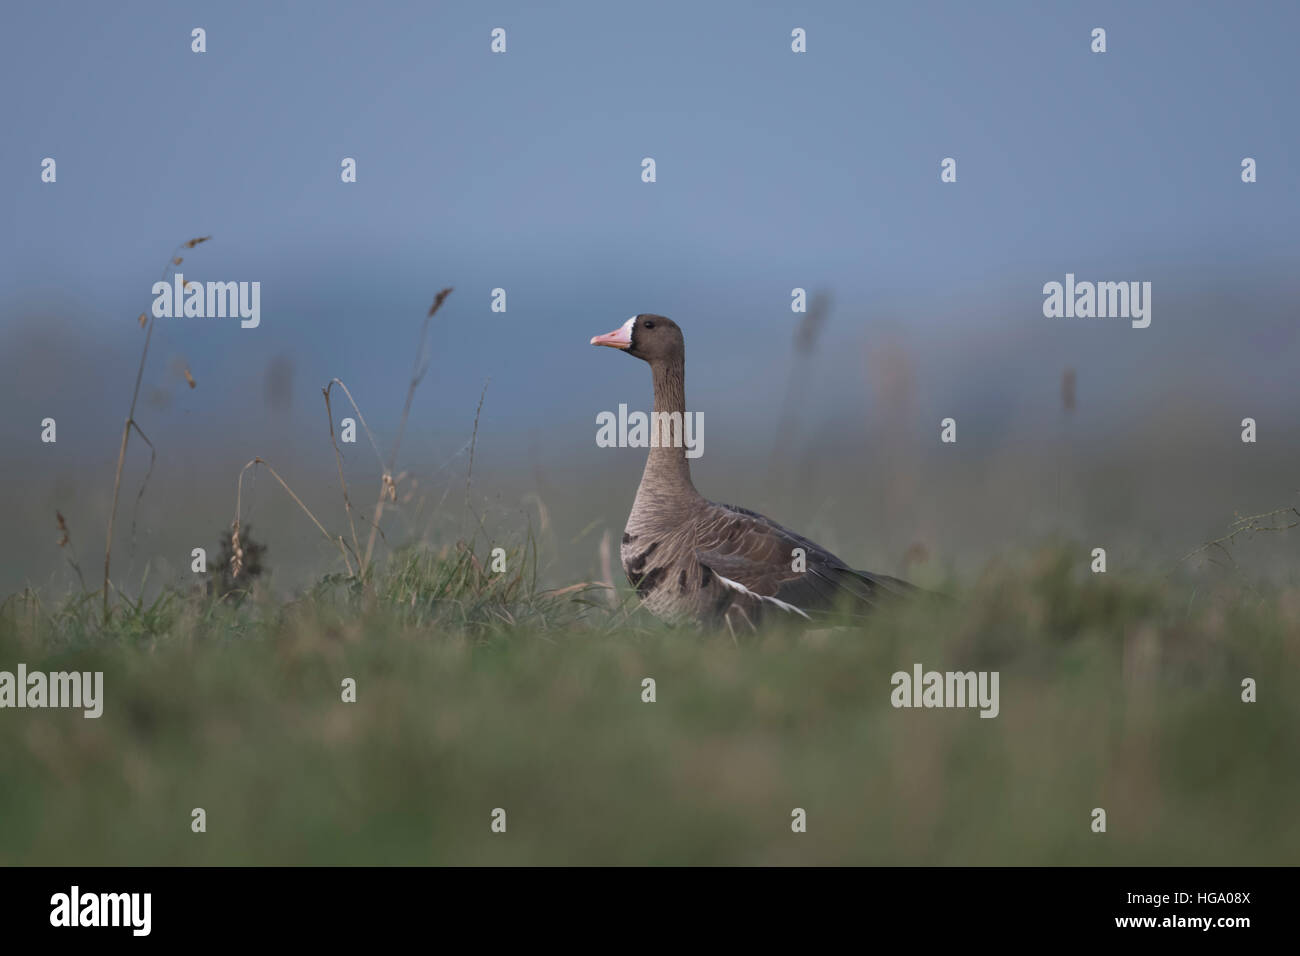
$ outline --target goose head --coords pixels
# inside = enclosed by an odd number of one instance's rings
[[[652,314],[639,314],[629,319],[616,330],[591,338],[591,344],[616,348],[653,365],[664,363],[682,362],[684,358],[684,338],[680,327],[668,317]]]

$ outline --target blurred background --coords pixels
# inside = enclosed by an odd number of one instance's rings
[[[646,367],[586,342],[642,310],[672,315],[686,331],[688,403],[705,417],[705,454],[692,467],[704,495],[761,510],[867,568],[918,575],[971,571],[1027,543],[1057,535],[1108,549],[1111,569],[1163,567],[1243,515],[1296,504],[1300,181],[1293,41],[1300,18],[1295,4],[779,3],[660,3],[652,5],[562,4],[138,4],[117,8],[55,2],[14,8],[0,42],[0,69],[10,90],[0,162],[9,230],[0,236],[0,494],[0,589],[72,587],[54,516],[60,510],[94,588],[117,454],[144,333],[135,320],[178,242],[213,235],[184,256],[187,279],[261,282],[261,327],[244,331],[234,319],[158,320],[135,417],[159,456],[137,510],[149,449],[133,439],[123,486],[113,577],[126,592],[188,580],[191,547],[214,549],[233,516],[238,469],[256,454],[268,459],[332,531],[346,527],[320,389],[336,375],[349,385],[386,454],[395,438],[422,319],[438,288],[456,289],[430,327],[431,369],[416,395],[397,470],[408,473],[385,525],[389,544],[465,534],[469,446],[482,387],[471,490],[490,531],[540,534],[553,584],[599,575],[601,536],[622,531],[645,451],[595,446],[598,412],[651,404]],[[272,585],[288,592],[338,565],[338,556],[264,473],[245,486],[244,518],[267,545]],[[1077,279],[1152,282],[1152,325],[1140,331],[1121,320],[1043,318],[1043,283]],[[362,435],[344,461],[356,504],[368,512],[379,480],[375,458]],[[1295,543],[1280,535],[1250,552],[1259,573],[1295,575]],[[958,444],[939,444],[939,421],[957,419]],[[796,286],[816,304],[807,316],[790,312]],[[58,444],[40,443],[42,418],[57,419]],[[1257,419],[1259,443],[1240,442],[1242,418]],[[356,158],[358,182],[339,182],[342,158]],[[1092,28],[1106,28],[1108,52],[1090,52]],[[957,159],[957,183],[939,182],[944,157]],[[489,52],[493,28],[507,30],[507,53]],[[1259,182],[1242,184],[1239,164],[1255,158]],[[43,158],[57,160],[57,184],[40,182]],[[192,28],[206,29],[207,53],[190,52]],[[656,159],[657,183],[641,182],[642,157]],[[793,28],[807,30],[807,53],[790,52]],[[490,311],[496,287],[506,289],[508,312]]]

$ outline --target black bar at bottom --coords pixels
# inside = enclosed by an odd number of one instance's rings
[[[7,944],[21,939],[88,944],[142,940],[215,943],[286,939],[327,944],[416,935],[434,942],[444,930],[465,930],[487,942],[513,930],[542,942],[566,936],[574,941],[605,929],[667,943],[682,936],[663,936],[680,924],[698,941],[702,934],[730,939],[807,934],[809,941],[841,929],[864,941],[883,932],[923,939],[1035,940],[1047,933],[1066,937],[1186,941],[1196,937],[1226,943],[1286,932],[1295,877],[1293,868],[713,868],[707,869],[147,868],[9,868],[0,870],[0,921]]]

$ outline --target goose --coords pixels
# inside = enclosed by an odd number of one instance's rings
[[[658,618],[675,623],[690,621],[707,626],[725,623],[734,636],[736,624],[756,629],[766,617],[811,621],[832,611],[864,612],[887,599],[917,590],[909,583],[891,576],[856,570],[828,550],[753,510],[707,500],[693,485],[686,449],[668,433],[671,414],[686,415],[684,380],[684,336],[677,323],[661,315],[642,313],[629,319],[615,331],[593,337],[590,344],[618,349],[650,364],[654,394],[651,448],[622,538],[620,552],[624,570],[643,607]]]

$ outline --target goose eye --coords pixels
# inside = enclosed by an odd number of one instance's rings
[[[654,329],[654,322],[650,320],[643,321],[643,327],[647,329]]]

